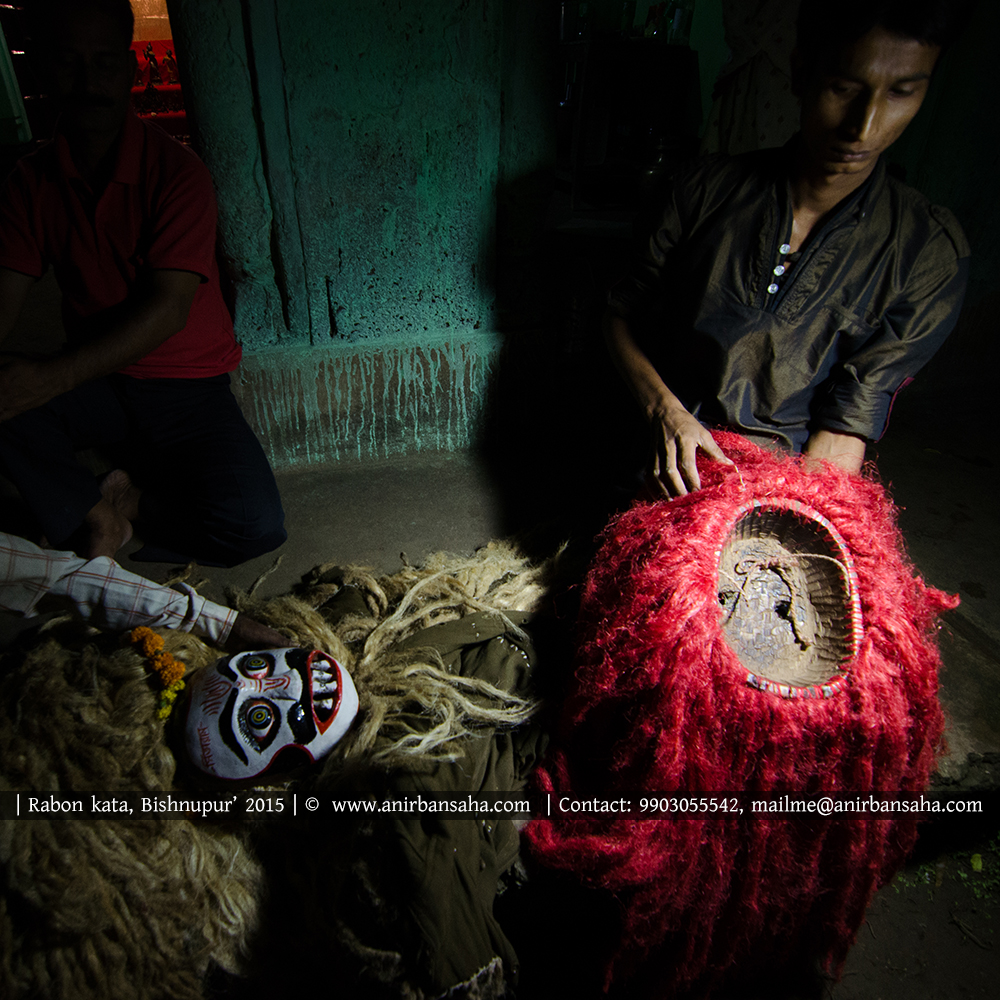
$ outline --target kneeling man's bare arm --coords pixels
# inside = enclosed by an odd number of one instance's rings
[[[0,422],[37,407],[89,380],[113,373],[143,357],[185,326],[201,277],[193,272],[174,270],[155,270],[150,273],[148,290],[127,304],[105,331],[86,343],[53,358],[42,360],[12,360],[0,365]],[[0,337],[6,336],[16,319],[34,279],[0,267],[0,300],[10,300],[0,305]]]

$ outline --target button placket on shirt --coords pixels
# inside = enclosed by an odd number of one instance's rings
[[[783,262],[779,262],[772,270],[774,276],[781,277],[787,270],[786,266]],[[791,250],[789,243],[782,243],[777,250],[783,259]],[[772,280],[767,287],[768,294],[773,295],[777,293],[780,289],[780,285],[776,282]]]

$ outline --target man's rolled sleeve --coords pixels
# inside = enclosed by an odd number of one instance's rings
[[[924,248],[913,278],[905,291],[883,317],[879,328],[861,349],[838,366],[815,414],[815,423],[822,429],[855,435],[870,440],[878,440],[884,433],[895,394],[915,376],[940,347],[958,321],[968,279],[968,248],[956,222],[954,232],[945,228]]]
[[[201,633],[216,645],[223,645],[228,638],[237,615],[236,611],[209,601],[183,583],[177,590],[153,582],[126,570],[108,556],[86,560],[70,552],[45,550],[18,536],[0,534],[0,609],[31,617],[68,603],[79,617],[96,625],[115,630],[126,630],[141,626],[161,627]]]
[[[55,583],[51,591],[52,596],[68,598],[81,617],[101,626],[116,630],[125,630],[141,626],[160,627],[189,632],[197,630],[221,645],[227,639],[237,613],[205,599],[188,586],[181,584],[179,590],[157,584],[124,569],[108,557],[98,557],[88,561]]]
[[[185,160],[171,177],[157,201],[152,234],[146,257],[146,265],[154,269],[191,271],[200,275],[203,282],[208,281],[213,271],[216,242],[217,208],[214,190],[210,175],[204,164],[188,151],[182,151]]]

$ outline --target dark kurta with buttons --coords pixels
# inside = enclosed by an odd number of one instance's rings
[[[611,309],[627,319],[637,341],[673,393],[705,424],[729,427],[752,436],[765,436],[800,451],[813,431],[825,429],[876,441],[885,429],[894,395],[928,361],[955,325],[964,295],[969,250],[960,226],[948,210],[934,206],[913,189],[887,176],[880,161],[868,181],[834,211],[788,264],[792,222],[788,178],[791,145],[730,158],[715,157],[695,162],[678,173],[660,224],[631,275],[611,292]]]

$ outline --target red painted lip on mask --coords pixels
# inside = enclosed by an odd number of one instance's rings
[[[314,719],[321,734],[326,732],[339,711],[343,694],[343,681],[340,664],[332,657],[320,651],[313,650],[308,659],[309,673],[310,700]],[[336,693],[333,697],[333,705],[329,707],[318,705],[312,690],[312,673],[316,659],[329,664],[336,684]]]

